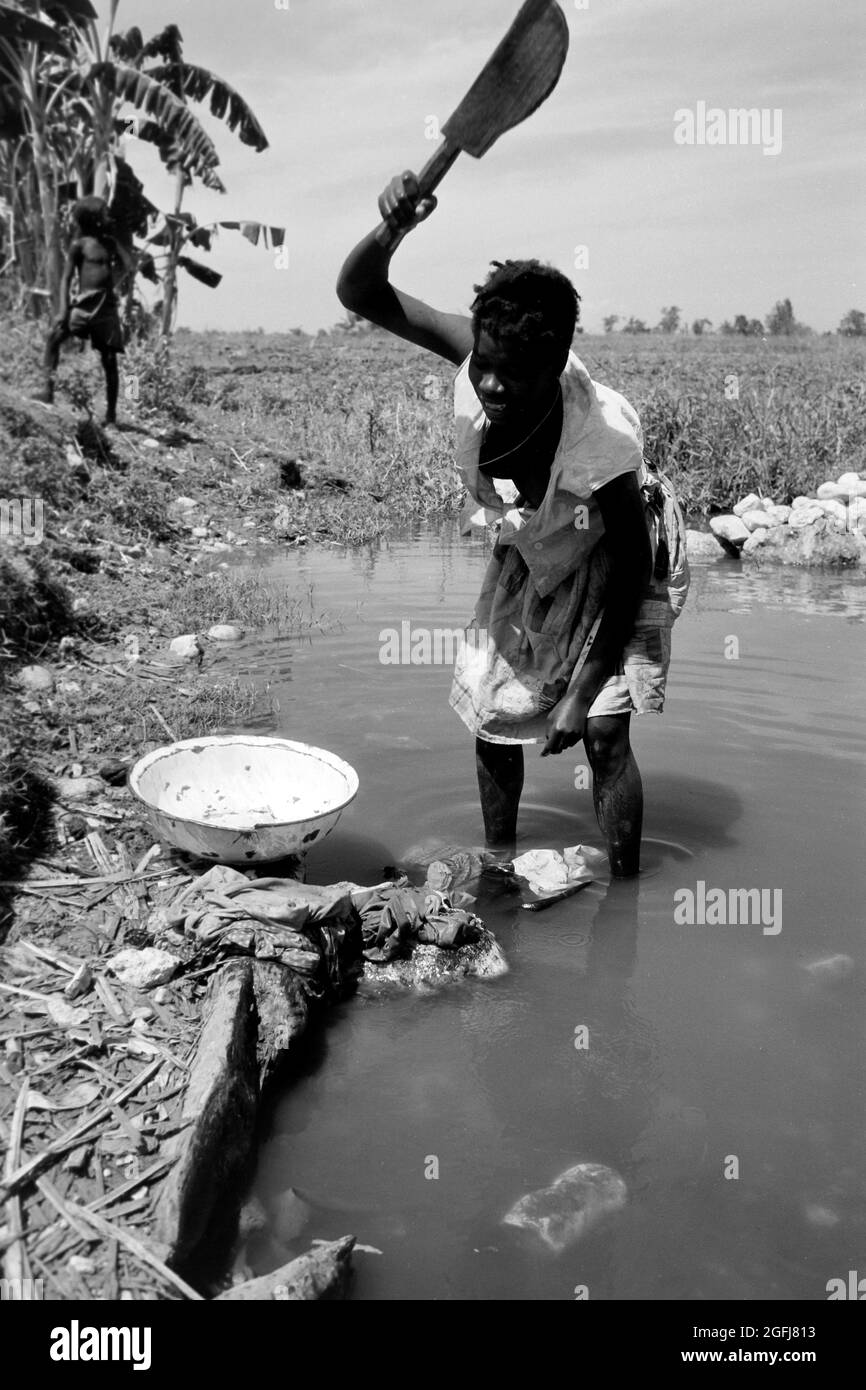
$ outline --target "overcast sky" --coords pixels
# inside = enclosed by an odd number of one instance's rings
[[[678,304],[687,318],[763,317],[778,298],[791,297],[797,317],[819,330],[834,328],[848,308],[866,306],[864,279],[864,0],[592,0],[560,0],[570,28],[570,51],[558,87],[530,120],[505,135],[480,162],[462,155],[441,186],[437,213],[402,245],[392,265],[393,282],[441,308],[465,311],[490,259],[536,255],[570,274],[583,297],[582,322],[594,332],[607,314],[636,315],[655,325],[663,305]],[[207,260],[226,277],[215,292],[182,277],[179,323],[195,327],[317,330],[342,318],[333,283],[349,248],[378,221],[376,197],[392,173],[420,168],[436,146],[424,136],[428,116],[446,120],[518,10],[517,0],[120,0],[118,28],[139,24],[147,38],[172,20],[182,29],[187,60],[212,68],[238,89],[259,116],[271,148],[258,156],[207,115],[205,122],[220,151],[226,195],[191,192],[186,205],[200,219],[252,219],[288,228],[289,269],[275,269],[273,254],[224,231]],[[766,108],[768,146],[782,142],[778,154],[765,154],[762,144],[677,144],[674,113],[709,108]],[[145,145],[130,140],[129,154],[153,202],[170,207],[171,185]],[[575,268],[575,247],[586,247],[586,268]],[[108,15],[108,0],[96,0],[100,14]]]

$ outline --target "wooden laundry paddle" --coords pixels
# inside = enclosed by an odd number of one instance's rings
[[[571,896],[586,887],[593,880],[587,879],[578,883],[573,883],[568,885],[560,891],[556,891],[545,897],[540,897],[531,902],[521,904],[522,909],[535,912],[543,910],[562,900]]]
[[[499,136],[525,119],[543,102],[556,85],[566,57],[569,37],[565,16],[556,0],[525,0],[512,25],[463,99],[441,129],[444,140],[418,175],[421,197],[429,196],[462,151],[478,158],[484,155]],[[382,247],[389,248],[401,238],[402,232],[383,221],[375,233]]]

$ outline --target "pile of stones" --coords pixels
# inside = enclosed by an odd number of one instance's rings
[[[736,504],[731,513],[710,519],[711,533],[727,555],[745,558],[760,555],[790,564],[809,565],[866,565],[866,475],[847,471],[836,480],[827,480],[818,487],[814,497],[796,496],[789,506],[751,493]],[[701,545],[696,539],[701,533],[689,532],[689,550],[707,555],[707,536],[703,533]]]

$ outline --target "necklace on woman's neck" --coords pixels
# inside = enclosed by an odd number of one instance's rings
[[[550,416],[561,399],[561,386],[558,382],[557,390],[550,408],[527,435],[514,447],[492,459],[485,459],[483,467],[487,468],[518,451],[533,437]],[[489,430],[491,422],[488,420],[485,425],[482,438],[482,446]]]

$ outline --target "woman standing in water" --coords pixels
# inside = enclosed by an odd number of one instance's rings
[[[459,366],[454,385],[459,467],[470,499],[464,514],[464,533],[474,525],[492,526],[497,537],[471,626],[456,665],[451,704],[476,739],[476,767],[488,849],[507,857],[513,853],[524,773],[523,745],[543,741],[542,756],[558,754],[583,740],[592,773],[594,806],[615,877],[638,873],[644,794],[629,738],[631,713],[661,712],[670,655],[670,628],[685,599],[688,583],[682,518],[668,482],[644,465],[639,418],[623,396],[595,382],[571,349],[580,299],[567,277],[535,260],[499,262],[477,291],[470,316],[442,313],[390,284],[390,260],[401,239],[435,209],[436,198],[420,198],[416,176],[409,172],[392,179],[378,201],[389,234],[370,233],[349,253],[336,288],[344,307]]]

